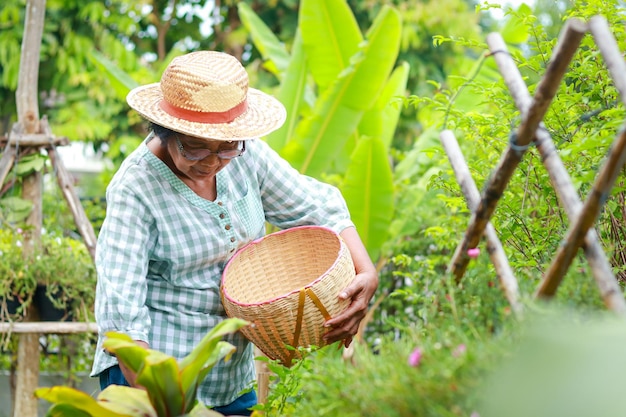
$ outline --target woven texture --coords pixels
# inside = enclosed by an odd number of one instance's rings
[[[289,367],[293,358],[300,357],[298,353],[286,346],[304,347],[325,345],[322,336],[328,330],[322,326],[327,318],[333,317],[344,310],[349,304],[350,300],[338,300],[338,294],[354,279],[355,271],[349,251],[344,241],[330,229],[313,226],[303,226],[280,231],[253,242],[240,250],[227,265],[223,275],[222,284],[223,303],[228,316],[242,318],[252,323],[241,331],[269,358],[278,359]]]
[[[261,91],[249,87],[248,73],[237,59],[228,54],[212,51],[197,51],[174,58],[163,73],[160,82],[137,87],[130,92],[127,97],[128,104],[146,119],[175,131],[196,137],[211,140],[246,140],[261,137],[277,129],[283,124],[286,117],[286,110],[280,101]]]

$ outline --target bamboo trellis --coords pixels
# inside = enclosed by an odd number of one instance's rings
[[[28,0],[26,5],[25,30],[22,45],[16,100],[18,117],[7,138],[0,138],[0,147],[3,151],[0,160],[0,184],[4,183],[5,178],[21,155],[45,150],[50,158],[60,188],[74,218],[77,228],[83,239],[92,258],[95,256],[96,235],[75,192],[70,177],[61,160],[56,154],[56,146],[69,143],[67,139],[53,136],[45,117],[40,120],[38,105],[38,79],[41,41],[43,33],[46,0]],[[39,312],[31,305],[26,321],[19,323],[0,323],[0,333],[13,333],[18,335],[17,374],[15,387],[11,386],[11,393],[13,397],[11,415],[18,417],[37,417],[37,399],[32,395],[39,383],[39,359],[40,353],[39,338],[41,334],[59,334],[97,332],[96,323],[69,323],[35,322]],[[24,256],[30,256],[39,244],[42,224],[42,172],[35,172],[24,178],[22,197],[33,202],[33,209],[26,221],[32,228],[32,232],[24,239]]]
[[[585,23],[577,19],[567,21],[546,71],[532,98],[501,36],[497,33],[488,34],[487,41],[490,51],[521,115],[521,122],[516,131],[512,133],[510,143],[479,196],[453,132],[448,130],[441,132],[440,138],[472,212],[472,216],[463,239],[457,247],[447,271],[459,281],[465,273],[469,260],[468,250],[477,247],[483,234],[487,241],[487,248],[507,298],[516,313],[521,310],[517,282],[511,271],[495,231],[489,221],[513,173],[531,144],[535,145],[549,174],[553,186],[570,222],[570,227],[534,295],[538,298],[552,298],[571,264],[579,248],[583,250],[605,305],[620,315],[626,316],[626,304],[610,264],[599,242],[597,234],[593,227],[622,167],[626,161],[626,127],[622,127],[597,175],[591,191],[584,203],[580,201],[570,177],[559,157],[549,132],[541,122],[584,35],[589,32],[598,46],[614,83],[624,104],[626,104],[626,64],[605,18],[597,15]]]

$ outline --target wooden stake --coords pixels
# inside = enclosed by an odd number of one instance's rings
[[[512,138],[512,142],[503,155],[499,163],[484,189],[479,206],[473,214],[463,240],[456,249],[448,270],[460,281],[467,267],[469,260],[467,253],[468,249],[475,248],[478,244],[488,222],[491,217],[500,198],[514,171],[520,162],[527,147],[534,137],[535,132],[557,90],[561,80],[568,66],[586,31],[586,25],[578,19],[570,19],[566,24],[556,49],[549,64],[545,75],[537,87],[533,101],[520,125]]]
[[[487,250],[491,260],[495,268],[501,285],[514,313],[518,315],[522,312],[522,306],[519,300],[519,290],[517,281],[509,264],[501,243],[493,226],[491,223],[487,223],[485,230],[485,234],[487,241]],[[449,130],[445,130],[439,134],[441,142],[446,152],[459,184],[471,211],[475,210],[480,201],[480,194],[472,177],[453,132]]]
[[[550,177],[553,186],[568,217],[571,221],[577,217],[583,205],[567,171],[559,157],[550,133],[541,125],[535,134],[535,143]],[[613,274],[611,266],[604,253],[595,230],[591,228],[587,233],[584,244],[585,254],[595,280],[599,288],[603,300],[607,308],[622,315],[626,315],[626,304],[620,288]],[[487,42],[507,86],[518,108],[523,115],[527,111],[533,101],[519,70],[507,50],[506,44],[499,33],[493,33],[487,36]]]
[[[56,174],[58,184],[68,205],[73,216],[74,221],[93,260],[95,261],[96,237],[92,224],[86,214],[78,196],[73,186],[71,176],[66,169],[61,158],[57,156],[55,147],[48,147],[47,152]],[[44,129],[50,131],[46,122]]]
[[[41,40],[42,36],[45,12],[45,0],[28,0],[26,4],[25,29],[22,45],[20,67],[16,97],[18,120],[26,134],[39,133],[38,86],[38,80]],[[18,417],[37,417],[37,402],[33,394],[38,385],[39,375],[39,334],[24,334],[19,336],[19,340],[17,364],[17,381],[13,404],[13,416]],[[35,172],[24,179],[23,188],[23,198],[33,201],[33,210],[26,222],[32,227],[32,234],[25,239],[23,250],[26,256],[30,256],[35,245],[39,245],[42,221],[42,176],[40,172]],[[35,308],[30,308],[30,321],[36,316]]]
[[[11,170],[15,161],[16,156],[16,152],[15,148],[11,146],[7,146],[4,151],[0,160],[0,190],[6,178],[6,177]]]
[[[558,251],[544,277],[536,293],[537,297],[550,297],[554,295],[558,286],[570,265],[587,231],[595,223],[615,181],[626,161],[626,123],[617,136],[602,167],[578,217],[567,233]],[[604,59],[615,85],[619,92],[623,103],[626,103],[626,66],[617,43],[612,35],[605,19],[599,15],[590,20],[589,26]]]
[[[536,297],[550,297],[554,295],[557,288],[572,262],[576,253],[581,246],[587,232],[597,219],[615,181],[626,161],[626,124],[618,135],[613,147],[610,151],[607,159],[594,183],[592,190],[584,204],[577,220],[571,225],[543,279],[536,293]]]
[[[3,322],[0,325],[0,333],[21,334],[63,334],[86,333],[97,333],[98,329],[96,323],[86,322],[15,322],[11,323]]]

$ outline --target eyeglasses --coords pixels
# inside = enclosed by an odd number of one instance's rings
[[[176,136],[176,141],[178,149],[181,155],[184,158],[190,161],[198,161],[206,158],[211,155],[216,155],[219,159],[228,160],[241,156],[245,151],[245,141],[238,141],[238,147],[234,149],[218,150],[220,151],[215,152],[208,149],[203,149],[185,150],[185,149],[177,134]]]

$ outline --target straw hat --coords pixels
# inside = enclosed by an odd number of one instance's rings
[[[133,89],[127,96],[127,103],[145,118],[159,125],[181,133],[196,137],[213,140],[246,140],[261,137],[281,127],[286,117],[286,111],[282,103],[267,94],[248,86],[248,76],[244,68],[236,58],[226,53],[211,51],[198,51],[174,58],[163,73],[160,83],[154,83]]]

